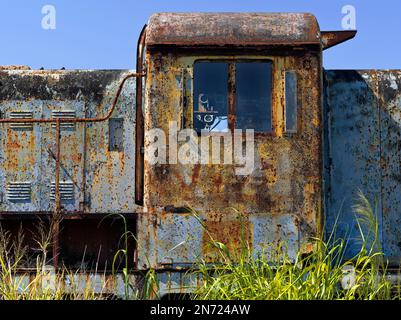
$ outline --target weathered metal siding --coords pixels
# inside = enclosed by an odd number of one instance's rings
[[[327,182],[326,195],[326,230],[327,234],[331,233],[338,215],[337,237],[343,237],[349,240],[350,244],[348,252],[348,258],[357,253],[360,247],[359,234],[354,213],[352,208],[355,203],[358,190],[362,191],[376,210],[377,217],[380,227],[379,237],[386,255],[390,260],[392,264],[398,264],[401,257],[400,219],[401,215],[400,198],[400,149],[401,71],[379,71],[375,70],[361,71],[349,70],[345,71],[326,71],[326,117],[327,130],[326,141],[327,149],[325,178]]]
[[[255,254],[273,240],[287,240],[291,253],[297,252],[301,245],[306,243],[309,236],[316,235],[321,209],[321,169],[322,165],[321,140],[322,133],[320,83],[320,52],[289,53],[287,58],[278,54],[270,56],[235,56],[186,53],[159,52],[155,49],[147,52],[147,74],[145,98],[145,131],[154,128],[161,128],[167,135],[169,121],[176,121],[180,124],[184,110],[182,102],[182,74],[188,74],[189,87],[192,88],[192,66],[196,59],[271,59],[274,64],[273,114],[274,134],[255,134],[255,168],[249,176],[236,176],[232,165],[202,165],[164,164],[150,165],[145,157],[145,193],[144,197],[146,213],[140,214],[138,224],[139,267],[156,267],[193,262],[196,257],[212,257],[214,253],[207,244],[211,235],[213,239],[224,243],[234,250],[240,247],[242,233],[255,250]],[[284,70],[294,70],[298,72],[299,122],[299,133],[287,137],[283,132]],[[188,206],[198,211],[210,234],[189,214],[180,212],[180,208]],[[188,93],[189,108],[192,108],[192,95]],[[145,148],[151,143],[145,136]],[[243,215],[243,220],[239,219],[238,211]]]
[[[137,210],[134,202],[135,186],[134,182],[135,154],[135,80],[130,79],[126,84],[112,118],[123,119],[123,134],[119,137],[122,142],[121,150],[109,151],[109,134],[109,122],[65,124],[61,124],[61,151],[60,190],[64,212],[89,213],[133,213]],[[0,71],[0,111],[3,118],[10,117],[16,112],[31,112],[34,119],[44,119],[57,117],[58,110],[75,117],[104,117],[110,108],[120,82],[128,72],[124,71]],[[22,124],[21,129],[12,124],[0,124],[0,212],[5,213],[52,212],[54,208],[55,161],[54,156],[56,150],[55,127],[49,124]],[[30,199],[11,199],[10,184],[14,181],[15,196],[29,194],[23,182],[31,184]]]
[[[382,185],[381,196],[382,194],[382,220],[383,226],[382,235],[385,253],[393,264],[401,264],[401,70],[383,71],[378,74],[380,98],[379,102],[381,113],[380,112],[381,120],[380,137],[381,145]]]
[[[19,211],[24,212],[35,211],[39,211],[41,207],[41,190],[40,186],[41,176],[40,160],[41,156],[41,145],[42,133],[40,129],[32,126],[24,128],[12,128],[9,126],[0,130],[0,141],[1,145],[0,152],[0,211]],[[40,117],[43,106],[43,101],[37,101],[32,102],[24,101],[14,101],[2,101],[1,108],[2,115],[18,110],[31,112],[33,117]],[[8,184],[15,184],[15,199],[11,194],[11,189],[8,195],[6,191]],[[23,193],[19,190],[22,184],[28,185]]]

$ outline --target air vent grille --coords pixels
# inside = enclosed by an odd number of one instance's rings
[[[53,110],[52,113],[52,118],[55,119],[75,119],[76,117],[76,112],[73,110],[60,110],[62,111]],[[75,129],[75,123],[71,122],[72,123],[66,122],[60,124],[60,128],[63,129],[67,129],[72,130],[70,129]],[[52,128],[56,128],[56,124],[54,123],[52,123]]]
[[[11,119],[33,119],[33,112],[31,111],[13,111],[15,112],[10,112],[9,117]],[[15,129],[23,129],[32,130],[33,128],[33,123],[11,123],[10,126],[10,128]]]
[[[6,188],[7,196],[7,200],[10,202],[19,202],[23,201],[26,202],[30,202],[31,200],[31,182],[9,182]]]
[[[65,181],[63,182],[59,182],[59,187],[60,197],[61,201],[69,201],[74,200],[74,186],[73,182],[69,181]],[[50,199],[54,201],[55,201],[55,182],[52,182],[51,187],[51,192]]]

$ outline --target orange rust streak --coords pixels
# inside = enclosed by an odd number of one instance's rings
[[[214,220],[208,220],[206,223],[206,229],[203,233],[202,246],[202,251],[204,256],[207,261],[216,261],[216,259],[220,258],[219,250],[212,244],[211,237],[216,241],[222,243],[227,246],[227,248],[234,259],[235,260],[240,257],[237,255],[241,252],[241,248],[248,247],[252,248],[253,238],[253,233],[251,225],[248,219],[244,218],[242,222],[238,220],[227,221],[223,220],[218,221]]]

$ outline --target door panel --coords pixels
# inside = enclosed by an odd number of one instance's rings
[[[326,110],[325,114],[326,130],[325,144],[326,148],[325,164],[326,198],[326,231],[327,237],[331,234],[338,216],[338,225],[336,229],[337,237],[343,237],[349,241],[349,248],[347,257],[351,257],[359,251],[361,243],[353,207],[357,202],[357,195],[359,190],[368,198],[375,212],[379,226],[379,233],[378,237],[385,254],[392,264],[399,264],[401,257],[401,230],[400,226],[401,218],[401,172],[400,168],[401,154],[400,146],[401,136],[401,71],[347,71],[326,71]]]

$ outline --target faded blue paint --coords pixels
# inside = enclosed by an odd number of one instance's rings
[[[379,73],[379,82],[378,86],[380,91],[381,102],[381,125],[380,129],[382,177],[382,188],[381,192],[382,198],[382,216],[383,226],[382,228],[384,252],[393,264],[400,264],[401,256],[401,71],[383,71]]]
[[[353,206],[357,203],[357,193],[359,189],[370,201],[376,214],[380,229],[378,235],[385,254],[392,264],[398,264],[401,257],[401,196],[400,162],[401,120],[400,114],[401,110],[401,71],[349,71],[326,71],[326,105],[325,120],[326,124],[325,149],[326,213],[326,233],[330,235],[338,215],[338,226],[336,230],[336,236],[349,239],[349,248],[347,257],[352,257],[360,250],[360,234],[358,230]]]
[[[284,215],[268,215],[264,214],[262,215],[251,215],[250,220],[253,226],[253,253],[255,257],[263,255],[262,256],[269,257],[272,244],[277,245],[285,243],[288,256],[292,259],[295,259],[300,249],[300,235],[297,218],[295,215],[286,214]]]
[[[157,239],[153,245],[154,251],[152,255],[152,259],[157,259],[159,266],[175,266],[173,267],[185,266],[199,262],[205,258],[202,249],[208,240],[207,231],[204,226],[200,223],[198,218],[190,214],[163,214],[158,220]],[[255,257],[262,256],[269,256],[272,244],[276,245],[285,243],[287,245],[288,255],[291,259],[295,259],[300,247],[298,219],[295,215],[283,215],[249,214],[250,227],[253,235],[252,244],[253,253]],[[141,259],[149,264],[150,262],[147,250],[140,250]],[[233,220],[239,218],[234,215]],[[201,215],[200,219],[206,218]],[[220,223],[224,224],[224,220]]]
[[[186,264],[198,261],[202,258],[202,242],[203,228],[198,219],[194,215],[171,214],[166,214],[162,220],[157,231],[156,249],[159,257],[158,260],[160,264],[168,264],[175,265]]]
[[[134,199],[135,185],[135,79],[130,79],[125,85],[112,118],[120,118],[124,120],[123,137],[123,148],[121,152],[109,151],[109,122],[83,124],[78,122],[74,128],[61,128],[61,151],[60,182],[72,183],[74,187],[73,200],[62,201],[63,212],[110,213],[133,213],[137,211]],[[0,96],[0,111],[3,117],[9,117],[11,112],[32,111],[34,119],[45,119],[52,118],[52,111],[74,111],[76,117],[104,117],[110,109],[121,79],[130,71],[117,71],[1,71],[3,90]],[[8,124],[0,124],[0,212],[16,212],[20,213],[39,212],[50,212],[54,210],[55,201],[51,197],[51,188],[55,181],[55,158],[56,149],[55,128],[50,124],[34,124],[32,129],[14,129]],[[7,185],[11,182],[31,182],[31,200],[14,202],[7,200]],[[16,144],[10,146],[10,141]]]

